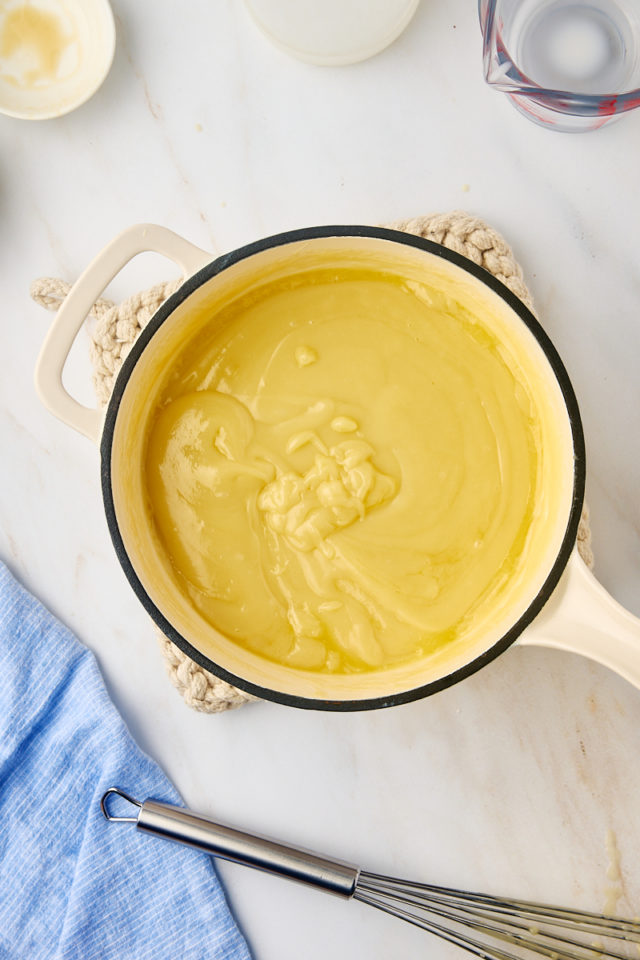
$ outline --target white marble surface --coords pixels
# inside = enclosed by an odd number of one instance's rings
[[[529,123],[483,83],[475,3],[423,0],[415,20],[394,46],[368,62],[345,68],[316,68],[289,59],[268,45],[237,2],[114,0],[119,41],[114,66],[103,88],[87,105],[62,120],[32,123],[0,117],[0,246],[2,254],[0,558],[96,652],[112,696],[141,744],[173,778],[188,804],[226,820],[363,863],[371,869],[601,909],[612,899],[607,836],[613,830],[620,851],[620,912],[640,915],[640,832],[636,805],[640,787],[640,692],[604,669],[575,656],[536,649],[514,649],[471,679],[426,701],[385,711],[346,716],[309,713],[264,703],[215,718],[192,713],[169,686],[149,622],[124,579],[109,541],[99,492],[97,451],[41,408],[32,388],[32,367],[51,316],[28,300],[29,281],[42,274],[73,278],[113,234],[135,221],[158,221],[215,252],[291,227],[330,222],[370,223],[460,207],[486,218],[506,235],[524,267],[544,325],[566,361],[580,401],[588,446],[588,489],[598,576],[616,598],[640,615],[640,386],[640,197],[637,169],[640,111],[597,133],[578,137],[548,132]],[[424,950],[439,960],[457,951],[354,903],[349,904],[226,865],[221,869],[233,906],[259,960],[319,960],[327,957],[408,960]],[[114,284],[116,297],[170,271],[150,258]],[[69,381],[85,397],[90,397],[86,334],[79,336]]]

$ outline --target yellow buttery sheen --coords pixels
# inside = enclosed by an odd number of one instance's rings
[[[373,671],[424,658],[465,635],[494,609],[504,609],[506,594],[526,562],[529,530],[539,502],[542,482],[541,423],[524,356],[517,356],[470,305],[435,286],[376,269],[322,267],[268,282],[235,300],[209,319],[173,360],[147,425],[143,477],[149,514],[179,587],[206,620],[228,638],[262,657],[306,671],[343,674]]]

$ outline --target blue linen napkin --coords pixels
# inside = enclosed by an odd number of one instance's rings
[[[117,785],[143,799],[150,797],[179,805],[181,799],[156,764],[138,748],[108,696],[93,654],[13,579],[5,566],[0,563],[0,958],[73,960],[169,960],[250,960],[248,948],[232,918],[211,860],[206,855],[137,833],[133,825],[106,823],[99,808],[100,797],[109,786]]]

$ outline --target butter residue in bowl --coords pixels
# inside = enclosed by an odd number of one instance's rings
[[[539,507],[543,456],[535,392],[523,371],[524,359],[513,354],[469,308],[440,290],[381,271],[316,270],[300,280],[277,280],[226,308],[174,358],[149,425],[143,470],[150,516],[178,583],[204,618],[225,636],[263,657],[295,668],[324,673],[361,673],[423,658],[459,638],[502,606],[523,566],[531,521]]]
[[[84,103],[99,87],[110,68],[115,48],[115,26],[108,0],[5,0],[0,6],[0,112],[24,119],[44,119],[62,115]]]
[[[55,82],[77,69],[79,60],[78,46],[79,38],[72,19],[62,17],[54,12],[27,3],[8,10],[0,25],[0,57],[2,61],[2,81],[22,87],[34,87]]]

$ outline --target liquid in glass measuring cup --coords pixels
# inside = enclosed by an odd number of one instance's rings
[[[506,93],[519,111],[538,124],[561,132],[583,132],[596,129],[627,111],[640,105],[640,4],[635,0],[490,0],[479,0],[479,15],[483,38],[484,75],[488,84]]]

